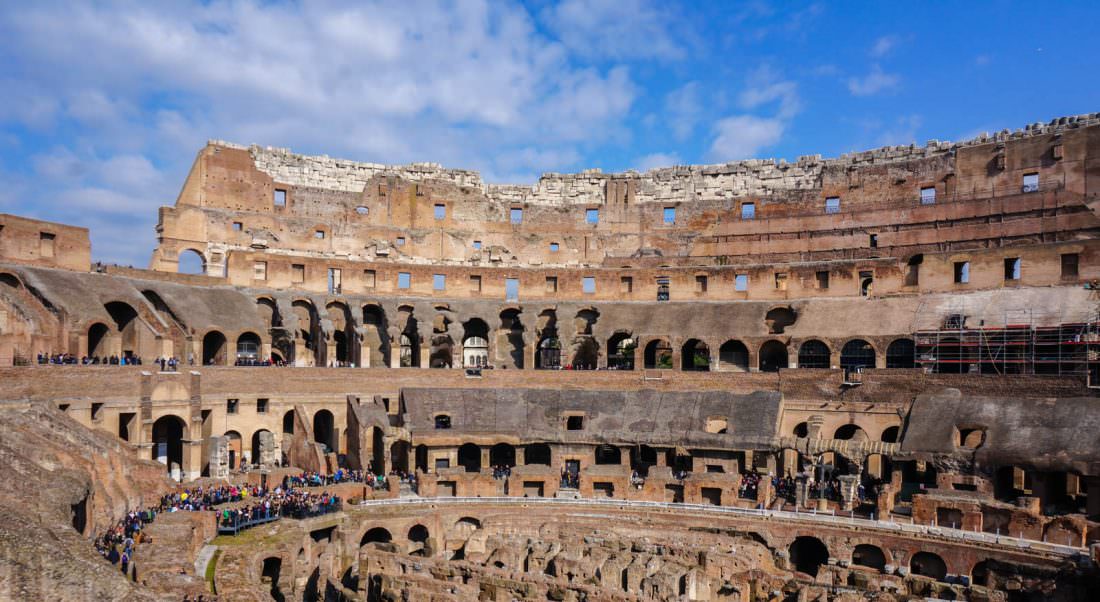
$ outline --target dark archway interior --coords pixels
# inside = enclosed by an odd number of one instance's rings
[[[476,444],[468,443],[461,446],[458,451],[458,464],[465,468],[466,472],[479,472],[481,468],[481,450]]]
[[[829,554],[827,547],[818,538],[809,536],[800,536],[791,545],[789,551],[791,563],[797,571],[816,577],[820,567],[828,562]]]

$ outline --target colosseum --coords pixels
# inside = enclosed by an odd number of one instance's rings
[[[1100,112],[954,142],[883,148],[831,158],[811,156],[613,173],[544,174],[533,186],[487,184],[478,173],[423,163],[392,167],[212,140],[200,150],[173,206],[161,206],[148,270],[92,263],[88,229],[0,214],[0,476],[0,599],[550,601],[1093,600],[1100,583],[1100,144]],[[202,273],[180,273],[189,257]]]

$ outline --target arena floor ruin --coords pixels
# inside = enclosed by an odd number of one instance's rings
[[[546,174],[532,186],[486,185],[477,173],[434,165],[382,166],[211,140],[199,153],[174,205],[161,208],[149,270],[93,264],[87,229],[0,214],[0,476],[0,598],[84,600],[556,600],[560,601],[1093,600],[1100,583],[1100,242],[1100,113],[1056,119],[963,142],[885,148],[828,159],[819,156],[619,173]],[[187,255],[202,266],[198,275],[179,272]]]

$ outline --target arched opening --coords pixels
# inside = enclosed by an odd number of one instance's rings
[[[342,302],[335,301],[326,304],[326,314],[333,327],[332,336],[332,341],[335,348],[335,357],[326,358],[328,365],[349,366],[357,362],[356,343],[357,337],[350,308]]]
[[[415,469],[425,473],[428,473],[428,447],[422,443],[415,448]]]
[[[180,252],[178,256],[178,265],[177,272],[181,274],[202,275],[206,275],[206,262],[205,258],[199,251],[192,249],[185,249]]]
[[[923,262],[923,254],[915,254],[907,262],[907,266],[904,283],[905,286],[917,286],[919,283],[919,277],[920,267]]]
[[[308,353],[303,357],[295,358],[295,361],[304,365],[324,365],[319,350],[318,341],[322,336],[319,318],[314,304],[307,300],[294,300],[291,305],[293,313],[297,321],[296,331],[293,335],[297,341],[301,341],[302,345]]]
[[[759,369],[763,372],[774,372],[788,367],[788,354],[786,345],[779,341],[775,340],[771,340],[764,343],[761,347],[759,354]]]
[[[283,602],[285,598],[279,587],[279,580],[281,572],[281,566],[282,560],[278,557],[268,557],[263,560],[261,575],[262,581],[266,584],[270,584],[269,591],[272,598],[278,602]]]
[[[489,365],[489,354],[488,343],[489,331],[488,326],[482,319],[474,318],[464,324],[464,335],[462,347],[463,367],[470,368],[483,368]]]
[[[336,430],[334,426],[334,415],[328,410],[323,409],[316,412],[313,419],[314,441],[324,445],[326,453],[333,453],[337,452]]]
[[[457,456],[458,464],[464,468],[466,472],[479,472],[481,468],[481,452],[478,445],[471,443],[466,443],[459,447]]]
[[[168,415],[157,419],[154,423],[152,431],[153,444],[152,451],[152,459],[166,465],[170,474],[174,470],[182,471],[183,452],[182,448],[183,436],[186,424],[183,419],[173,415]]]
[[[630,459],[631,469],[638,472],[643,477],[648,475],[649,468],[656,465],[658,460],[657,452],[653,447],[646,445],[641,445],[630,448]]]
[[[615,446],[607,444],[600,444],[595,450],[595,463],[598,465],[616,465],[621,464],[621,452],[619,448]]]
[[[295,414],[293,408],[284,413],[282,421],[282,432],[285,434],[293,434],[294,432]]]
[[[236,345],[236,365],[256,365],[262,362],[261,353],[261,342],[260,338],[257,334],[250,332],[245,332],[238,337]]]
[[[704,342],[697,339],[690,339],[682,346],[681,361],[681,371],[710,371],[710,353],[709,348]]]
[[[385,460],[384,433],[382,428],[376,426],[371,429],[371,456],[369,470],[377,475],[381,475],[385,474]]]
[[[361,540],[360,546],[364,546],[371,543],[382,544],[387,544],[392,542],[392,535],[387,529],[380,527],[376,527],[368,530],[364,535]]]
[[[898,426],[892,426],[883,430],[881,437],[881,441],[889,443],[897,443],[899,439],[900,430]]]
[[[840,365],[842,369],[848,370],[864,368],[875,368],[875,350],[867,341],[860,339],[853,339],[845,344],[842,349],[840,359]]]
[[[390,344],[387,332],[388,327],[384,311],[378,305],[365,305],[362,309],[362,342],[367,349],[368,357],[362,357],[360,361],[364,366],[368,365],[372,367],[390,367]]]
[[[928,577],[941,581],[945,579],[947,575],[947,568],[945,562],[939,555],[929,552],[921,552],[914,554],[910,561],[910,574]]]
[[[454,360],[454,341],[449,332],[449,326],[452,321],[449,314],[444,310],[438,311],[432,322],[432,331],[429,341],[429,367],[435,369],[452,368]]]
[[[335,362],[337,366],[346,366],[350,364],[348,338],[347,334],[342,330],[335,330],[332,335],[335,349]]]
[[[830,350],[826,344],[818,340],[807,340],[800,345],[798,356],[798,366],[801,368],[824,369],[830,368]]]
[[[778,307],[768,311],[765,316],[765,323],[768,328],[770,334],[780,334],[784,333],[786,327],[795,323],[797,316],[795,312],[789,307]]]
[[[812,577],[816,577],[820,567],[828,562],[829,556],[828,549],[820,539],[810,536],[801,536],[796,538],[789,548],[790,561],[796,571],[804,573]]]
[[[516,465],[515,447],[506,443],[499,443],[494,445],[490,449],[490,463],[493,467],[506,466],[510,468]]]
[[[224,334],[216,330],[209,332],[203,337],[202,350],[203,365],[226,365],[226,348],[227,342]]]
[[[580,370],[594,370],[598,368],[599,356],[599,348],[595,338],[589,335],[579,335],[573,339],[572,347],[573,353],[570,363],[573,369]]]
[[[886,368],[913,368],[915,364],[915,347],[913,339],[897,339],[888,346],[886,354]]]
[[[840,440],[865,441],[869,439],[865,431],[860,427],[854,424],[846,424],[838,428],[834,434],[833,439]]]
[[[429,539],[429,530],[423,524],[415,524],[408,530],[408,537],[409,541],[423,544]]]
[[[984,560],[975,564],[971,571],[971,584],[974,585],[988,587],[990,574],[989,565],[988,561]]]
[[[109,329],[107,325],[97,322],[90,326],[88,331],[87,356],[95,358],[105,358],[110,355],[107,343]]]
[[[533,443],[525,446],[525,452],[524,457],[526,465],[532,465],[539,464],[549,466],[551,463],[551,450],[549,445],[544,443]]]
[[[408,441],[402,440],[398,440],[393,443],[390,448],[391,470],[397,471],[401,473],[409,473],[409,455],[410,445]]]
[[[808,422],[802,422],[797,424],[793,430],[794,436],[801,438],[808,438]]]
[[[719,357],[718,370],[724,371],[745,372],[749,372],[749,353],[747,348],[742,342],[735,340],[728,340],[720,346],[719,353]]]
[[[227,440],[227,450],[229,458],[229,466],[230,470],[238,470],[242,463],[242,455],[243,451],[241,435],[236,431],[229,431],[224,434]]]
[[[535,369],[559,369],[561,366],[561,347],[559,339],[553,336],[549,336],[544,338],[539,342],[535,359]]]
[[[644,367],[647,369],[670,369],[673,367],[672,358],[672,348],[668,341],[661,338],[650,341],[645,347],[644,352]]]
[[[417,347],[414,343],[414,339],[406,333],[402,333],[399,338],[400,348],[400,367],[419,367],[419,351]]]
[[[852,554],[852,564],[872,568],[878,570],[884,570],[886,563],[885,556],[881,548],[868,544],[860,544],[855,547]]]
[[[502,356],[498,350],[498,362],[502,358],[509,365],[517,369],[524,369],[524,344],[523,337],[524,327],[520,318],[520,309],[510,308],[500,312],[500,330],[497,335],[498,349],[508,352],[506,356]]]
[[[608,369],[615,370],[634,370],[636,350],[637,343],[630,333],[624,333],[620,332],[612,336],[608,342],[608,348],[611,352],[608,357]]]
[[[139,320],[135,309],[127,303],[115,301],[106,303],[104,307],[115,323],[116,329],[120,336],[121,350],[120,356],[129,358],[134,355],[140,355],[138,335]]]
[[[266,439],[265,434],[270,434],[270,430],[260,429],[253,433],[250,444],[251,463],[255,465],[265,465],[265,455],[268,459],[267,464],[272,464],[271,460],[274,456],[274,449],[266,449],[264,441]],[[271,442],[275,441],[272,437]]]

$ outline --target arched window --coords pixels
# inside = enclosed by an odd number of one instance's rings
[[[912,339],[897,339],[888,346],[886,354],[886,368],[913,368],[915,364],[915,346]]]
[[[749,369],[749,353],[747,348],[742,342],[735,340],[729,340],[722,344],[719,350],[719,356],[718,369],[725,371],[747,372]]]
[[[668,341],[664,339],[656,339],[647,343],[644,352],[644,365],[646,369],[670,369],[673,367],[672,360],[672,348]]]
[[[779,341],[775,340],[771,340],[764,343],[761,347],[759,354],[759,367],[762,372],[774,372],[788,367],[788,354],[786,345]]]
[[[867,341],[860,339],[854,339],[845,344],[841,353],[840,364],[842,369],[875,368],[875,350]]]
[[[798,362],[799,368],[810,368],[825,369],[830,368],[830,352],[828,346],[824,343],[818,340],[807,340],[799,347]]]
[[[545,337],[539,343],[536,358],[536,369],[559,369],[561,366],[561,346],[558,337]]]
[[[204,256],[196,250],[190,249],[185,249],[178,254],[178,273],[183,274],[202,275],[206,274],[206,261]]]
[[[789,548],[789,555],[790,561],[797,571],[816,577],[820,566],[826,564],[829,558],[829,552],[826,546],[820,539],[810,536],[802,536],[796,538]]]
[[[704,342],[697,339],[690,339],[682,346],[681,362],[683,371],[710,371],[710,352],[708,346]]]

